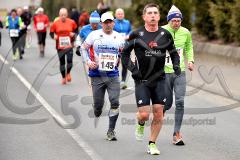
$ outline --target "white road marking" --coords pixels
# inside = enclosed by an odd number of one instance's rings
[[[20,74],[16,68],[12,67],[10,67],[11,71],[15,74],[24,85],[36,98],[43,106],[58,122],[60,124],[63,126],[65,126],[68,124],[52,106],[39,94],[25,78]],[[77,143],[86,153],[92,160],[102,160],[102,159],[85,141],[74,129],[64,129]],[[9,64],[9,63],[0,53],[0,60],[5,64]]]

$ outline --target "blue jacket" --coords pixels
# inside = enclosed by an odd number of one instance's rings
[[[89,32],[90,34],[93,30],[90,24],[89,24],[87,25],[86,25],[83,27],[79,33],[79,35],[84,42],[85,40],[89,34]],[[99,29],[103,28],[102,27],[99,23],[98,28]]]
[[[125,33],[125,35],[129,35],[132,29],[131,25],[129,21],[125,19],[121,20],[115,19],[114,22],[115,20],[115,25],[113,29],[114,30],[118,32],[119,33]]]
[[[14,19],[10,16],[7,17],[7,22],[6,23],[7,25],[5,26],[8,26],[9,30],[12,29],[20,29],[20,25],[19,18],[17,15],[15,19]]]

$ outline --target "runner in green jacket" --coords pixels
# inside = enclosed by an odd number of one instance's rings
[[[164,28],[170,32],[174,40],[175,45],[179,55],[180,59],[181,74],[177,77],[174,73],[173,66],[169,54],[167,54],[166,59],[165,65],[166,81],[166,96],[167,98],[165,104],[164,111],[168,110],[171,108],[173,101],[173,90],[175,94],[175,107],[176,105],[175,114],[175,123],[173,137],[173,144],[178,145],[184,145],[181,134],[180,135],[180,130],[183,118],[184,110],[184,100],[186,89],[186,83],[185,64],[184,60],[186,57],[188,65],[189,66],[187,66],[190,71],[193,71],[194,65],[194,57],[192,41],[191,34],[189,30],[181,26],[182,19],[182,15],[179,9],[173,5],[170,10],[167,17],[168,24],[162,27]]]

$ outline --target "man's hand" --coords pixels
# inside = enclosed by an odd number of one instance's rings
[[[179,66],[174,66],[173,69],[175,74],[178,76],[181,74],[181,70]]]
[[[57,35],[54,34],[54,40],[57,40]]]
[[[194,63],[191,61],[192,62],[188,62],[188,69],[191,71],[193,71],[194,67]]]
[[[74,32],[70,32],[70,37],[74,37],[75,35],[75,33]]]
[[[97,63],[92,61],[88,61],[87,64],[90,69],[96,69],[98,67]]]

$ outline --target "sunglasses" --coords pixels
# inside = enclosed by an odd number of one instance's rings
[[[171,20],[171,22],[176,23],[180,23],[182,21],[180,20]]]

